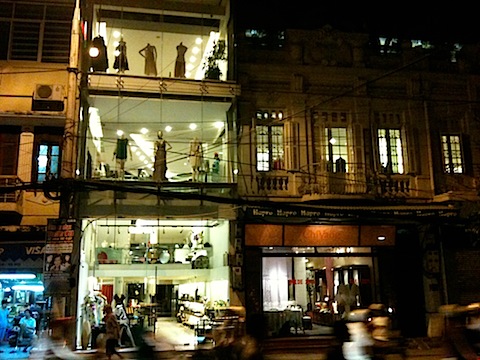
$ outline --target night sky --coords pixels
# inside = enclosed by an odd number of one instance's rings
[[[480,39],[480,16],[473,6],[473,2],[463,6],[461,2],[449,2],[443,6],[439,1],[427,9],[422,2],[417,1],[416,6],[410,6],[405,2],[386,1],[384,5],[364,3],[352,5],[344,2],[331,1],[335,4],[313,0],[296,0],[288,2],[265,0],[239,0],[237,24],[243,28],[254,27],[277,28],[318,29],[328,24],[339,30],[348,31],[360,31],[413,39],[446,40],[456,40],[477,43]]]

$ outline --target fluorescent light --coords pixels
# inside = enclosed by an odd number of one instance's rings
[[[13,288],[12,289],[16,291],[18,290],[22,290],[39,292],[43,292],[44,290],[44,286],[42,285],[15,285],[11,287]]]
[[[0,280],[8,280],[13,279],[11,280],[22,279],[35,279],[37,275],[28,273],[24,274],[19,274],[15,273],[13,274],[0,274]]]

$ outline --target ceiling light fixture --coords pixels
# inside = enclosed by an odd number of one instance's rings
[[[12,289],[16,291],[21,290],[39,292],[43,292],[44,290],[44,286],[42,285],[28,285],[24,284],[26,285],[16,285],[12,286]]]
[[[35,274],[25,273],[22,274],[16,273],[7,274],[9,273],[5,274],[0,274],[0,280],[15,280],[20,279],[24,280],[31,279],[35,279],[36,277],[36,275]]]

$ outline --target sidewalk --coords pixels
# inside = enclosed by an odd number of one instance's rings
[[[154,354],[152,359],[179,360],[202,360],[207,359],[214,360],[213,344],[209,343],[192,345],[193,344],[175,345],[167,343],[161,339],[155,337],[154,342]],[[444,352],[442,348],[443,343],[441,339],[417,338],[406,340],[406,347],[403,352],[393,353],[385,353],[379,357],[385,360],[420,360],[418,359],[431,360],[442,359]],[[302,347],[301,340],[298,345],[290,348],[280,346],[278,349],[272,348],[266,348],[263,354],[265,360],[290,360],[294,359],[311,360],[320,360],[327,359],[327,354],[331,348],[328,343],[332,339],[327,337],[323,341],[319,341],[318,347]],[[100,359],[105,358],[103,352],[95,350],[77,351],[74,352],[58,344],[54,344],[48,339],[43,339],[30,354],[29,359],[64,359],[68,360],[81,359]],[[124,359],[140,359],[139,355],[138,348],[125,348],[119,350]],[[1,359],[15,359],[16,357],[10,356],[0,358]],[[28,359],[25,355],[22,359]]]

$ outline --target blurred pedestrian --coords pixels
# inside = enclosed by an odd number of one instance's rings
[[[105,315],[104,319],[106,330],[106,346],[105,346],[107,358],[110,360],[115,353],[119,358],[123,358],[116,349],[118,345],[120,336],[120,326],[110,304],[106,304],[104,308]]]
[[[3,299],[1,304],[0,313],[0,345],[6,340],[6,336],[8,332],[9,324],[8,318],[10,311],[11,310],[7,307],[8,303],[7,299]]]

